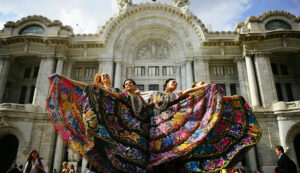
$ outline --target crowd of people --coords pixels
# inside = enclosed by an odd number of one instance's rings
[[[14,164],[12,168],[7,172],[10,173],[46,173],[48,168],[47,167],[44,160],[39,155],[37,151],[38,150],[35,150],[31,151],[27,158],[27,161],[25,166],[24,169],[22,164],[18,166],[17,164]],[[277,161],[275,169],[272,173],[297,173],[297,169],[295,164],[284,152],[284,150],[282,146],[276,146],[275,151],[276,153],[279,157]],[[75,170],[75,166],[73,164],[69,164],[67,163],[69,162],[65,161],[62,163],[62,167],[60,171],[53,169],[52,173],[77,173],[82,172],[77,169],[78,170]],[[242,168],[234,168],[230,169],[223,169],[218,172],[220,173],[248,173]],[[95,167],[90,163],[89,162],[86,166],[86,170],[82,173],[100,173],[96,167]],[[254,173],[263,173],[260,169],[256,169]]]

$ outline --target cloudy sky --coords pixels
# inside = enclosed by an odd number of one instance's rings
[[[0,30],[2,29],[4,24],[8,21],[15,21],[20,19],[29,15],[41,15],[53,20],[60,20],[63,24],[72,26],[75,34],[80,33],[93,33],[97,32],[97,27],[103,25],[112,16],[118,11],[116,0],[0,0]],[[233,30],[236,23],[238,22],[245,21],[248,16],[256,16],[268,10],[279,9],[287,11],[297,16],[300,16],[300,0],[209,0],[191,0],[190,9],[194,14],[206,24],[211,24],[214,31],[222,31],[220,30],[228,31]],[[133,3],[147,2],[152,0],[133,0]],[[172,0],[156,0],[159,1],[172,2]]]

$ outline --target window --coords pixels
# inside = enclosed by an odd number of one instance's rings
[[[284,29],[292,30],[290,29],[292,29],[290,25],[287,23],[281,20],[272,20],[265,24],[265,29],[268,30]]]
[[[231,95],[236,95],[237,94],[236,85],[237,84],[230,84],[230,89]]]
[[[84,77],[88,78],[93,77],[96,73],[96,68],[94,67],[86,67],[85,70],[85,76]]]
[[[27,86],[22,86],[21,89],[21,93],[19,101],[20,104],[24,104],[25,103],[27,88]]]
[[[37,25],[32,25],[30,26],[29,26],[23,29],[20,33],[20,35],[29,34],[43,34],[44,32],[44,30],[41,26]]]
[[[142,92],[144,92],[144,85],[136,85],[136,89],[138,89]]]
[[[157,66],[149,66],[148,71],[149,76],[159,76],[159,67]]]
[[[31,68],[26,68],[24,72],[24,76],[22,77],[26,78],[30,78],[31,72]]]
[[[288,75],[288,70],[287,65],[281,64],[280,63],[280,67],[282,75]]]
[[[218,86],[222,88],[223,88],[224,92],[224,95],[226,95],[226,88],[225,84],[215,84]]]
[[[34,94],[35,86],[31,86],[30,96],[29,101],[29,103],[32,103]]]
[[[145,67],[135,67],[135,76],[145,76]]]
[[[271,63],[271,66],[273,74],[278,75],[279,73],[278,74],[277,64],[275,63]]]
[[[234,70],[234,66],[228,66],[227,69],[227,74],[230,75],[234,75],[235,74]]]
[[[159,91],[159,85],[157,84],[150,84],[149,87],[150,92],[151,90],[154,91]]]
[[[224,66],[213,66],[212,69],[214,77],[215,76],[223,76],[224,74]]]
[[[293,101],[294,100],[293,95],[292,88],[290,83],[287,83],[285,84],[287,96],[288,101]]]
[[[75,77],[78,78],[82,75],[80,75],[81,68],[75,68]]]
[[[32,77],[37,78],[39,70],[39,66],[36,66],[34,69],[34,76]]]
[[[173,67],[171,66],[163,66],[162,69],[162,75],[165,76],[173,76],[174,72],[173,74]]]
[[[275,84],[278,98],[278,101],[283,101],[283,97],[280,83],[277,83]]]

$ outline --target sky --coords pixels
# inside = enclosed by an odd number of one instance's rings
[[[118,12],[117,0],[0,0],[0,30],[3,29],[4,25],[7,21],[16,21],[29,15],[41,15],[46,17],[51,20],[60,20],[64,25],[68,25],[72,27],[75,34],[81,34],[96,33],[98,26],[104,25],[106,21],[116,13]],[[190,0],[191,2],[189,7],[191,12],[195,15],[205,24],[210,24],[213,31],[233,31],[236,23],[246,21],[247,17],[252,16],[257,16],[266,11],[271,10],[283,10],[291,13],[297,16],[300,16],[300,0]],[[151,1],[153,0],[131,0],[136,4],[143,2]],[[172,0],[156,0],[158,1],[172,3]]]

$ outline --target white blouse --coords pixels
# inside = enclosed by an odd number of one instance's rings
[[[31,173],[37,173],[37,169],[39,169],[37,167],[39,163],[38,159],[37,158],[35,163],[34,164],[32,159],[32,166],[30,172]],[[43,159],[40,159],[42,165],[45,171],[45,173],[47,173],[47,166],[44,161]],[[24,167],[23,173],[26,173],[27,165],[28,167],[28,162],[26,162],[25,169]]]

